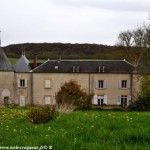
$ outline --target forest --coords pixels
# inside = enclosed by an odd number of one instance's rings
[[[22,55],[22,51],[26,50],[25,51],[26,57],[29,59],[33,59],[34,52],[35,53],[37,53],[38,57],[38,59],[59,59],[61,55],[62,60],[63,59],[93,59],[112,60],[121,60],[125,59],[130,62],[134,62],[140,55],[141,51],[140,48],[136,47],[131,47],[130,55],[130,59],[128,60],[127,46],[112,46],[96,44],[89,44],[86,43],[84,44],[59,43],[23,43],[21,44],[14,44],[3,47],[3,49],[8,57],[11,58],[17,58],[17,59]]]

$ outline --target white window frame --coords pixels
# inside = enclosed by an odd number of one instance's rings
[[[97,103],[99,106],[104,105],[104,96],[97,96]],[[99,101],[100,99],[100,103],[99,105]]]
[[[99,66],[99,72],[104,72],[105,67],[100,65]]]
[[[107,95],[100,95],[102,96],[97,96],[97,106],[98,104],[98,100],[100,100],[100,106],[105,105],[107,105]]]
[[[45,105],[51,105],[52,101],[51,103],[52,99],[51,101],[51,96],[49,95],[47,95],[44,97],[44,101]]]
[[[73,72],[79,72],[80,66],[73,66]]]
[[[93,103],[94,105],[98,105],[98,98],[100,97],[95,94],[93,97]],[[103,100],[104,103],[102,104],[107,105],[107,95],[103,95],[102,97],[101,95],[101,99],[103,96],[104,102]]]
[[[19,79],[18,82],[18,87],[21,88],[26,88],[27,86],[27,80],[25,79]]]
[[[50,79],[46,79],[45,82],[45,87],[46,89],[50,89],[51,87],[51,80]]]
[[[122,80],[121,83],[121,88],[127,88],[127,80]]]
[[[119,88],[122,89],[129,89],[130,87],[130,80],[120,80],[119,83]]]
[[[131,100],[131,96],[130,95],[128,96],[127,95],[122,95],[118,97],[118,102],[117,103],[119,105],[125,106],[125,105],[122,104],[122,101],[125,101],[126,100],[126,106],[129,106]],[[123,103],[124,103],[124,102]]]
[[[107,85],[106,80],[96,80],[96,89],[106,89],[107,87]]]
[[[121,106],[127,106],[128,102],[128,96],[126,95],[121,95]]]

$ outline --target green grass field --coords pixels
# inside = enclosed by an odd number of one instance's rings
[[[17,62],[19,58],[8,58],[8,59],[13,66],[16,62]],[[38,59],[38,62],[44,62],[48,60],[45,59]],[[28,60],[32,63],[34,61],[32,60]]]
[[[46,146],[44,145],[50,146],[51,144],[53,150],[131,150],[150,150],[150,112],[136,112],[102,111],[79,111],[73,112],[69,114],[60,114],[55,120],[50,122],[46,124],[34,125],[28,120],[27,116],[28,108],[0,108],[0,146]]]

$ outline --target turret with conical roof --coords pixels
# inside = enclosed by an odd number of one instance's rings
[[[12,66],[8,60],[8,59],[3,50],[0,45],[0,71],[13,71],[13,67]]]
[[[30,63],[28,59],[26,58],[25,53],[26,52],[24,52],[17,62],[14,64],[14,70],[17,72],[28,72],[32,69],[31,68],[29,64]]]

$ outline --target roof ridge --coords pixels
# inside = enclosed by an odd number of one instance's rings
[[[32,72],[39,67],[40,67],[49,61],[49,58],[48,60],[36,67],[29,72]]]
[[[77,59],[79,60],[74,59],[72,60],[68,59],[64,59],[60,61],[124,61],[126,60],[101,60],[95,59],[97,60],[85,59]],[[55,60],[48,60],[51,61],[59,61],[57,59]],[[126,61],[126,62],[127,62],[128,61]]]
[[[136,67],[134,65],[129,62],[125,60],[122,61],[124,61],[134,67]]]

